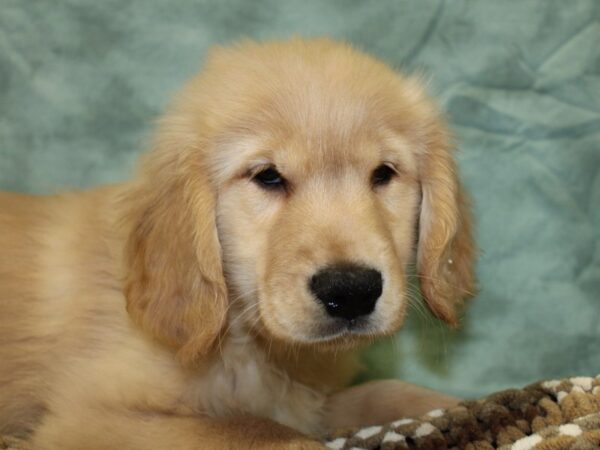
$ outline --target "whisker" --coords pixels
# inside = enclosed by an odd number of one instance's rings
[[[464,291],[467,295],[474,296],[476,293],[472,291],[468,290],[461,286],[455,285],[457,284],[448,283],[448,281],[447,280],[443,280],[437,277],[430,276],[419,274],[406,274],[407,278],[420,280],[418,279],[425,279],[436,282],[442,282],[458,290],[460,290]]]
[[[243,323],[245,316],[249,315],[258,307],[258,303],[252,303],[246,306],[241,312],[241,313],[234,318],[230,317],[228,323],[227,327],[221,334],[218,342],[220,355],[223,356],[223,341],[226,339],[234,324],[242,322]],[[249,296],[256,292],[256,289],[239,295],[234,298],[230,300],[227,311],[227,315],[231,314],[232,305],[233,307],[241,298]]]

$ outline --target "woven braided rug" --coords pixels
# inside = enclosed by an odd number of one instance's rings
[[[339,431],[325,440],[327,447],[337,450],[460,450],[583,450],[600,449],[600,377],[580,377],[536,383],[523,389],[506,390],[475,401],[466,401],[447,411],[435,410],[420,418],[398,420],[387,425]],[[0,449],[21,450],[27,449],[27,442],[0,436]]]
[[[326,444],[330,449],[409,450],[463,450],[583,450],[600,449],[600,376],[595,378],[579,377],[535,383],[523,389],[511,389],[494,394],[480,400],[463,402],[458,406],[447,411],[435,410],[417,419],[401,419],[386,425],[349,430],[342,430],[327,438]]]

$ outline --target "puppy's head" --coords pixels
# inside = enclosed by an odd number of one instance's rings
[[[450,324],[457,324],[456,307],[473,288],[473,248],[467,202],[456,177],[456,169],[446,131],[440,117],[415,80],[403,78],[379,62],[348,47],[327,40],[295,41],[266,44],[245,43],[233,48],[215,50],[203,72],[184,89],[163,122],[154,151],[149,154],[137,185],[128,197],[132,225],[126,257],[128,310],[137,322],[167,343],[178,346],[183,359],[189,359],[209,350],[229,320],[267,336],[297,343],[346,346],[368,336],[387,335],[399,329],[407,306],[406,271],[415,260],[424,298],[434,314]]]

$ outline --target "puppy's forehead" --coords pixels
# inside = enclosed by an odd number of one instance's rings
[[[215,154],[214,163],[219,179],[224,180],[245,175],[254,168],[274,165],[287,176],[304,178],[313,174],[338,174],[348,169],[359,170],[371,170],[383,163],[390,163],[403,172],[415,176],[417,172],[417,161],[413,142],[392,130],[383,129],[379,130],[367,129],[363,132],[337,139],[329,135],[320,136],[312,131],[308,134],[278,135],[255,133],[234,135],[223,141]]]
[[[286,47],[285,52],[255,53],[251,61],[245,60],[246,71],[239,70],[239,59],[233,64],[230,59],[212,69],[222,69],[224,74],[209,86],[218,101],[211,111],[219,111],[217,122],[226,129],[220,136],[215,160],[221,171],[242,164],[248,165],[252,159],[305,171],[352,165],[365,165],[410,158],[411,149],[420,145],[415,132],[423,121],[418,118],[420,98],[407,80],[400,79],[396,74],[380,63],[346,48],[325,44],[326,51],[317,51],[321,47],[313,45],[300,49]],[[404,168],[410,168],[412,161],[404,161]],[[227,80],[228,90],[222,87]],[[235,53],[241,58],[244,53]]]

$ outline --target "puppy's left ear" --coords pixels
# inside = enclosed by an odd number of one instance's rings
[[[221,249],[217,235],[215,209],[215,194],[205,167],[198,156],[199,150],[189,151],[183,149],[177,132],[160,136],[155,150],[147,155],[137,180],[124,199],[124,213],[128,236],[125,254],[125,293],[129,315],[144,330],[162,342],[176,349],[178,357],[184,364],[190,364],[212,351],[220,336],[227,316],[227,294],[221,259]]]
[[[422,293],[431,311],[440,319],[453,326],[458,326],[457,309],[465,298],[474,295],[475,288],[474,264],[476,253],[472,232],[472,219],[469,201],[459,181],[456,164],[453,157],[449,137],[442,123],[435,125],[427,147],[421,156],[419,167],[422,196],[419,224],[419,241],[417,255],[417,267]]]

